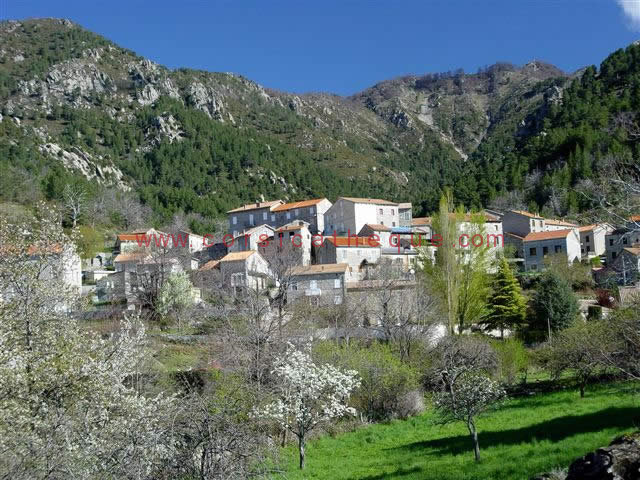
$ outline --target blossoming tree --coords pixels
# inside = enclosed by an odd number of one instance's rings
[[[79,308],[79,292],[64,280],[65,259],[73,253],[74,245],[62,230],[60,215],[42,206],[33,222],[11,224],[0,217],[0,470],[2,478],[23,479],[46,478],[148,478],[168,457],[173,449],[172,438],[165,417],[171,410],[173,399],[162,394],[147,398],[136,387],[144,352],[145,335],[143,325],[136,319],[126,320],[117,337],[103,339],[82,327],[75,314]]]
[[[353,390],[359,387],[360,381],[356,371],[342,371],[330,365],[316,365],[308,353],[299,350],[289,344],[285,355],[277,359],[273,373],[280,379],[279,394],[277,400],[257,411],[255,416],[274,420],[284,429],[288,430],[297,437],[298,441],[300,470],[305,467],[305,445],[308,434],[319,424],[342,416],[355,414],[355,409],[346,405]]]

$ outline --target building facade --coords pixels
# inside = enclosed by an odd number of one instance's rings
[[[305,301],[315,306],[339,305],[343,303],[346,295],[346,286],[345,277],[349,266],[344,263],[339,264],[319,264],[296,268],[292,276],[287,295],[288,302],[294,302]]]
[[[335,232],[339,235],[349,234],[353,235],[358,233],[365,224],[378,224],[391,227],[395,227],[399,226],[399,204],[385,200],[347,197],[341,197],[325,212],[325,235],[331,235]]]
[[[545,269],[545,258],[551,255],[561,255],[567,257],[567,262],[572,263],[581,259],[580,242],[580,236],[576,229],[566,229],[544,232],[536,232],[528,234],[523,240],[523,244],[525,267],[525,271],[539,271]]]

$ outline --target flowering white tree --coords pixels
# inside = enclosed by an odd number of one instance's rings
[[[158,313],[163,316],[173,313],[178,314],[194,303],[194,299],[192,293],[193,286],[187,274],[183,272],[169,275],[160,288],[157,305]]]
[[[174,448],[165,421],[173,403],[172,398],[161,395],[150,398],[143,396],[136,387],[144,351],[145,329],[137,319],[125,320],[117,337],[101,338],[83,328],[73,314],[79,307],[78,292],[64,283],[64,252],[73,251],[74,245],[61,229],[61,217],[56,212],[40,206],[34,220],[12,225],[0,218],[0,466],[1,478],[22,479],[67,478],[148,478]]]
[[[480,460],[480,452],[475,417],[492,406],[506,394],[500,385],[485,374],[478,371],[469,370],[457,376],[453,382],[444,375],[444,390],[435,395],[435,406],[445,421],[461,421],[466,424],[472,439],[476,462]]]
[[[305,466],[305,446],[307,436],[318,424],[347,415],[355,415],[355,409],[346,405],[351,393],[360,383],[357,372],[350,370],[342,371],[330,365],[315,365],[308,353],[299,350],[289,343],[285,355],[277,359],[273,373],[280,379],[279,399],[255,412],[256,416],[274,420],[283,428],[294,434],[298,440],[300,470]]]

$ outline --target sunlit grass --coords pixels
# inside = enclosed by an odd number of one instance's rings
[[[446,480],[476,479],[481,480],[526,479],[536,474],[558,468],[566,468],[574,459],[610,442],[617,435],[634,430],[640,423],[640,400],[631,389],[632,384],[610,384],[591,388],[582,400],[576,391],[565,391],[508,400],[501,409],[486,415],[479,420],[482,461],[478,465],[474,462],[470,439],[465,426],[461,424],[437,425],[431,412],[408,420],[370,426],[335,438],[327,436],[312,441],[307,447],[307,467],[303,472],[297,471],[297,452],[293,447],[287,449],[287,479],[396,479]]]

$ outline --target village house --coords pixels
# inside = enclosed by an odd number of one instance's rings
[[[328,236],[323,239],[323,243],[318,247],[314,246],[316,260],[317,264],[332,264],[345,263],[349,265],[346,276],[347,281],[357,281],[366,276],[368,269],[378,263],[381,253],[381,244],[373,239],[365,237],[358,237],[354,235],[349,237],[338,237]]]
[[[287,300],[292,303],[303,300],[308,301],[311,305],[315,306],[338,305],[343,303],[346,293],[346,286],[345,277],[349,266],[345,263],[339,264],[320,264],[294,268],[291,278],[287,295]]]
[[[638,276],[640,265],[640,247],[624,247],[620,254],[613,263],[612,267],[610,270],[610,279],[612,275],[615,279],[617,284],[625,286],[633,285],[638,282]]]
[[[270,282],[271,274],[268,263],[259,252],[253,250],[249,251],[233,252],[228,254],[219,261],[219,267],[221,274],[221,281],[224,286],[231,289],[234,293],[238,293],[243,289],[261,290],[267,288]]]
[[[228,211],[229,231],[235,237],[239,235],[246,230],[263,224],[276,225],[276,213],[272,211],[280,205],[285,203],[281,200],[273,200],[275,201],[257,202],[234,209]]]
[[[504,233],[514,234],[519,237],[524,238],[530,233],[545,232],[545,220],[542,216],[525,211],[513,210],[509,210],[502,216],[502,225]]]
[[[358,233],[358,237],[371,237],[375,239],[377,238],[381,245],[386,247],[391,246],[391,237],[392,231],[391,227],[380,224],[365,224],[362,228]]]
[[[273,236],[269,237],[267,242],[261,242],[258,246],[258,250],[265,258],[269,259],[278,254],[282,255],[285,252],[293,254],[289,257],[293,263],[297,258],[300,265],[306,266],[312,264],[312,235],[307,222],[301,220],[297,220],[278,228]]]
[[[365,224],[377,224],[391,227],[395,227],[399,226],[399,204],[385,200],[379,199],[341,197],[326,211],[324,220],[325,226],[325,235],[332,235],[335,231],[338,235],[347,234],[356,235]]]
[[[612,265],[616,259],[621,253],[624,248],[640,245],[640,225],[639,227],[640,216],[631,216],[623,226],[613,229],[612,227],[605,235],[605,247],[606,261],[607,265]]]
[[[202,251],[206,246],[206,241],[204,237],[185,230],[181,230],[176,234],[180,236],[180,240],[177,242],[180,247],[183,244],[188,245],[189,251],[191,254]]]
[[[580,236],[582,257],[588,259],[605,254],[606,250],[606,235],[613,230],[606,224],[593,224],[591,225],[583,226],[578,228]]]
[[[412,203],[399,203],[398,206],[399,218],[399,222],[398,227],[411,227],[413,223],[412,210]]]
[[[413,230],[419,233],[423,233],[422,238],[427,239],[427,240],[431,239],[433,234],[432,229],[432,217],[418,217],[412,219],[412,223],[411,226]]]
[[[149,246],[155,246],[157,241],[159,245],[163,245],[163,242],[167,235],[152,228],[151,229],[141,230],[117,235],[114,250],[115,253],[124,253],[139,249],[148,242]],[[166,246],[173,246],[172,244]]]
[[[272,226],[278,228],[289,224],[293,221],[303,221],[307,223],[309,229],[312,234],[322,233],[324,230],[324,219],[325,213],[332,205],[330,201],[325,198],[315,199],[283,204],[278,206],[273,209],[275,216],[275,222],[268,223]]]
[[[561,255],[566,257],[568,262],[580,261],[581,256],[580,247],[580,236],[576,229],[568,229],[551,231],[533,232],[524,237],[523,244],[525,267],[525,271],[539,271],[545,268],[544,259],[550,255]]]
[[[226,243],[228,252],[236,252],[254,250],[258,250],[260,243],[263,243],[267,239],[274,236],[275,229],[271,226],[266,224],[263,224],[246,230],[241,234],[233,238],[233,240],[227,238],[225,243]]]

